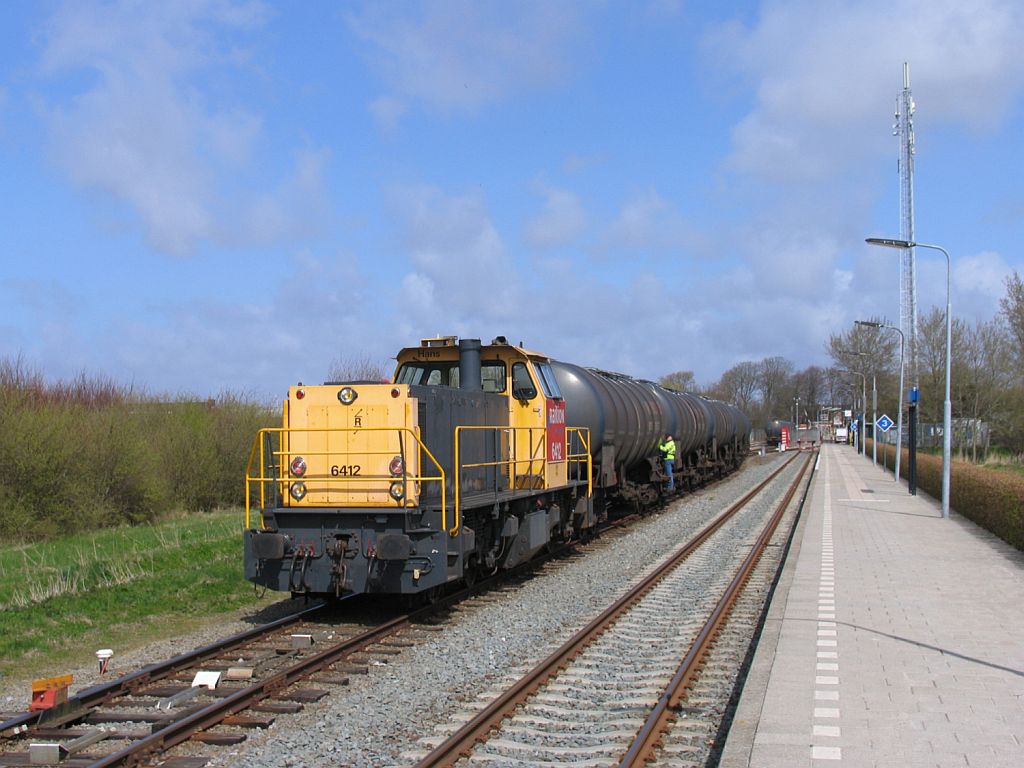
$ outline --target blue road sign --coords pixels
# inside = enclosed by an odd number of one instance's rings
[[[876,425],[880,430],[884,432],[888,432],[895,423],[886,415],[884,414],[877,420]]]
[[[850,429],[854,431],[855,433],[858,429],[858,423],[857,421],[853,421],[850,425]]]

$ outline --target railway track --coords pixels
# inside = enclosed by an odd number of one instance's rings
[[[400,636],[411,629],[428,630],[430,625],[419,624],[445,608],[443,603],[395,617],[365,629],[355,624],[315,620],[328,610],[322,603],[290,616],[147,667],[103,685],[87,689],[56,708],[39,713],[26,712],[0,724],[0,736],[4,737],[4,751],[0,753],[0,766],[51,764],[100,767],[142,765],[186,740],[225,747],[246,739],[245,729],[270,727],[278,714],[294,714],[328,694],[324,686],[346,685],[349,673],[366,672],[364,664],[350,663],[359,654],[391,654],[414,641],[403,641]],[[187,756],[162,759],[160,764],[172,768],[193,768],[206,764],[206,757]],[[206,674],[209,686],[195,684]]]
[[[563,762],[579,766],[640,765],[653,760],[704,765],[696,750],[679,747],[675,725],[686,708],[686,697],[738,597],[762,556],[816,454],[803,454],[801,465],[745,556],[738,556],[738,547],[724,557],[738,562],[723,576],[721,555],[707,552],[730,526],[735,526],[754,500],[772,492],[777,480],[801,455],[797,454],[766,480],[708,524],[686,544],[575,635],[416,763],[418,768],[458,765],[548,765]],[[706,742],[709,725],[697,730]],[[671,745],[669,753],[663,750],[663,742]]]
[[[107,684],[84,690],[65,706],[46,715],[24,713],[0,724],[0,766],[29,764],[32,758],[30,742],[39,746],[35,751],[67,766],[160,765],[176,768],[195,768],[211,761],[231,764],[222,751],[206,752],[213,747],[232,747],[246,738],[246,734],[269,727],[279,715],[297,713],[332,690],[347,691],[348,676],[385,666],[424,637],[439,638],[446,623],[437,619],[456,604],[455,616],[506,599],[500,592],[485,593],[494,583],[477,584],[478,599],[467,600],[468,590],[415,613],[400,615],[372,627],[347,625],[327,618],[322,605],[145,668]],[[198,670],[222,674],[218,687],[193,689],[193,678]],[[596,540],[596,546],[612,544],[625,528],[611,536]]]

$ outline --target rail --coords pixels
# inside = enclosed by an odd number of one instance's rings
[[[459,534],[461,526],[461,506],[465,470],[494,470],[495,476],[490,486],[497,493],[497,472],[503,469],[511,487],[516,489],[521,478],[540,478],[546,481],[548,465],[565,464],[567,482],[582,483],[585,466],[588,498],[593,492],[589,428],[566,427],[566,454],[561,460],[548,460],[545,449],[548,444],[548,432],[547,428],[467,425],[455,427],[454,443],[455,485],[453,507],[453,524],[449,529],[446,516],[442,510],[442,527],[453,537]],[[476,432],[490,433],[493,437],[492,445],[495,459],[468,463],[462,463],[463,438],[466,434]],[[521,441],[517,438],[525,435],[529,455],[520,458],[516,450]]]
[[[251,447],[246,467],[245,488],[245,528],[251,528],[253,492],[254,486],[258,488],[259,505],[261,510],[266,507],[269,491],[273,490],[273,498],[286,497],[287,485],[297,482],[313,482],[326,487],[357,483],[380,485],[386,501],[367,501],[360,506],[385,508],[408,504],[407,488],[409,483],[439,482],[442,519],[446,516],[446,476],[442,466],[423,442],[416,429],[400,426],[385,427],[283,428],[266,428],[259,430]],[[337,474],[327,472],[297,476],[289,474],[292,461],[298,457],[307,458],[338,455],[357,454],[363,456],[400,456],[402,460],[402,474]],[[336,434],[363,438],[372,433],[395,433],[398,447],[335,450],[327,449],[292,449],[292,436],[301,433],[324,435]],[[416,468],[432,465],[438,474],[428,475],[419,470],[408,474],[407,447],[410,443],[409,437],[420,450]],[[402,482],[403,496],[398,502],[388,494],[391,483]],[[258,474],[254,466],[258,461]]]
[[[685,544],[588,624],[491,702],[417,763],[415,768],[438,768],[442,766],[452,766],[462,758],[468,756],[475,745],[487,740],[491,731],[496,729],[529,698],[564,669],[568,661],[575,658],[591,643],[619,619],[624,612],[636,604],[659,584],[664,577],[694,552],[737,512],[768,487],[770,483],[802,454],[794,455],[754,488],[708,523]],[[779,508],[784,509],[800,481],[799,477],[791,486],[791,491]],[[734,585],[745,583],[746,575],[732,581]],[[779,521],[774,518],[770,524],[773,530]],[[714,611],[716,620],[720,611]],[[762,537],[764,545],[769,539]],[[811,461],[809,456],[805,468]]]

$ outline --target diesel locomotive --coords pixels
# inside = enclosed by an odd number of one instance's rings
[[[660,502],[667,479],[656,446],[666,432],[676,438],[675,485],[683,490],[738,469],[749,449],[750,420],[731,405],[663,388],[655,383],[557,361],[499,338],[484,346],[479,340],[439,336],[400,351],[391,383],[357,381],[291,386],[283,403],[282,427],[260,430],[254,441],[246,473],[245,577],[257,585],[294,594],[345,596],[362,593],[432,596],[451,585],[518,565],[554,543],[588,537],[616,502],[642,508]]]

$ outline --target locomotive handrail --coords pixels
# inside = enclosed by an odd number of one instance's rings
[[[252,483],[259,483],[260,509],[266,506],[266,487],[271,484],[283,487],[290,482],[303,482],[308,479],[327,485],[341,485],[354,482],[389,482],[402,481],[403,487],[410,482],[440,482],[442,520],[446,514],[446,479],[444,469],[420,438],[419,429],[402,426],[383,427],[343,427],[321,428],[314,427],[274,428],[264,428],[259,430],[253,442],[246,467],[245,498],[245,528],[251,528]],[[425,456],[437,471],[437,475],[422,474],[422,459],[420,473],[410,475],[404,462],[402,475],[353,475],[289,477],[288,472],[290,460],[278,461],[274,466],[278,473],[274,475],[265,474],[268,458],[338,455],[345,452],[326,450],[292,450],[290,435],[297,433],[316,433],[321,434],[340,433],[361,434],[371,432],[389,432],[406,433],[412,437],[420,448],[421,456]],[[360,450],[360,455],[393,455],[396,450]],[[272,439],[275,434],[278,438],[279,449],[267,449],[268,438]],[[405,455],[405,441],[399,436],[398,453]],[[391,507],[391,503],[384,504],[367,502],[365,506]],[[253,464],[259,458],[259,475],[254,473]]]
[[[455,484],[453,506],[453,515],[454,521],[451,529],[448,528],[446,516],[442,514],[442,529],[447,530],[452,537],[458,536],[461,526],[462,469],[507,466],[510,481],[514,487],[517,467],[521,464],[526,464],[528,474],[532,474],[534,462],[539,462],[542,474],[545,467],[545,458],[534,458],[536,454],[525,459],[518,459],[516,453],[517,439],[508,440],[509,453],[507,458],[499,457],[493,461],[462,464],[460,460],[462,437],[467,431],[491,431],[497,435],[503,433],[509,434],[526,432],[531,450],[535,450],[533,443],[533,433],[539,430],[541,438],[536,447],[542,448],[545,443],[546,429],[535,427],[510,427],[506,425],[495,426],[473,425],[465,425],[455,427],[454,440],[454,458]]]
[[[547,465],[580,463],[585,459],[587,470],[587,496],[592,496],[592,464],[589,446],[589,428],[566,427],[567,445],[571,434],[575,434],[583,448],[581,453],[567,453],[562,460],[548,460],[544,449],[547,444],[547,428],[470,425],[456,427],[454,437],[454,465],[455,481],[453,507],[453,526],[448,528],[446,515],[442,510],[442,529],[448,531],[451,537],[457,536],[461,527],[462,470],[506,466],[510,482],[514,488],[519,465],[526,464],[527,476],[533,476],[534,463],[539,464],[539,476],[546,478]],[[491,461],[461,464],[460,457],[462,436],[465,432],[489,430],[497,434],[504,433],[511,436],[518,432],[526,432],[531,454],[526,458],[518,458],[516,454],[517,439],[508,439],[508,458],[498,457]],[[540,439],[535,445],[532,437],[538,431]]]
[[[571,445],[570,435],[575,434],[582,447],[582,453],[572,453],[567,450],[566,461],[568,462],[572,461],[578,465],[582,460],[585,460],[587,471],[587,497],[593,496],[592,461],[592,455],[590,449],[590,432],[589,428],[572,427],[566,427],[567,446]]]

